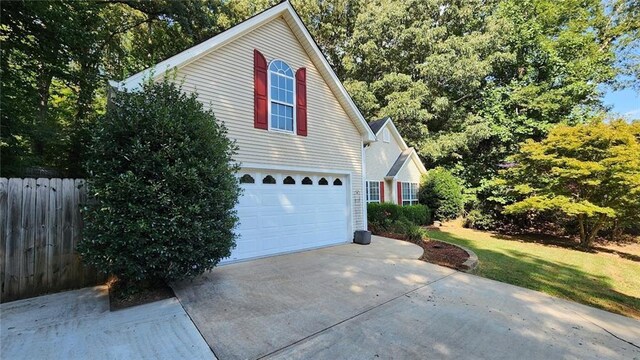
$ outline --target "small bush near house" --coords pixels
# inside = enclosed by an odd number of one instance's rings
[[[392,223],[400,220],[405,219],[417,225],[428,225],[431,221],[429,209],[423,205],[401,206],[391,203],[369,203],[367,209],[369,222],[380,226],[387,227]]]
[[[86,168],[89,174],[89,188],[95,201],[84,210],[85,225],[83,239],[78,249],[84,261],[107,273],[116,275],[125,288],[135,288],[141,284],[190,278],[214,267],[223,258],[228,257],[235,244],[234,228],[238,219],[234,210],[240,191],[235,175],[238,165],[231,160],[237,146],[227,138],[225,125],[216,122],[213,112],[204,110],[196,95],[186,95],[174,85],[166,81],[158,84],[146,84],[141,92],[116,94],[106,115],[95,126]]]
[[[431,218],[429,208],[424,205],[413,205],[409,206],[404,206],[400,207],[403,216],[408,220],[413,223],[417,225],[427,225],[431,223]]]
[[[458,179],[447,170],[443,168],[436,168],[429,171],[424,178],[420,188],[419,201],[433,211],[433,218],[439,220],[447,220],[456,218],[462,213],[464,202],[463,188]]]
[[[425,205],[402,206],[390,203],[370,203],[367,207],[369,228],[375,234],[390,233],[402,236],[407,240],[414,242],[421,241],[425,235],[425,231],[419,225],[425,225],[430,223],[430,217],[429,210]]]

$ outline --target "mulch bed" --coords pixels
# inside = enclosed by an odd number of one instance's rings
[[[173,290],[167,285],[163,283],[156,283],[134,293],[129,295],[122,295],[122,289],[118,286],[118,282],[113,282],[109,287],[109,294],[110,310],[113,311],[119,310],[135,306],[149,303],[175,297]]]
[[[469,256],[466,251],[454,245],[436,240],[426,239],[420,245],[425,251],[419,260],[463,271],[468,270],[467,266],[462,264],[469,258]],[[376,235],[405,241],[409,241],[402,235],[391,233],[377,233]]]

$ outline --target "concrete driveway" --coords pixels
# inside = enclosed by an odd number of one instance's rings
[[[175,298],[160,301],[113,312],[109,312],[108,295],[106,286],[99,286],[6,303],[0,305],[0,330],[0,359],[213,359],[213,354],[183,309]]]
[[[222,266],[194,281],[177,284],[174,288],[180,301],[215,354],[222,359],[266,358],[336,359],[410,358],[477,359],[640,359],[640,322],[632,319],[556,298],[537,292],[440,267],[416,260],[423,251],[416,245],[375,236],[370,246],[346,245]]]

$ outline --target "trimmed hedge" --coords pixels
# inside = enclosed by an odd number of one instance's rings
[[[392,203],[369,203],[367,208],[368,214],[368,222],[381,225],[387,222],[395,222],[404,219],[416,225],[427,225],[431,223],[431,215],[428,207],[423,205],[400,206]]]

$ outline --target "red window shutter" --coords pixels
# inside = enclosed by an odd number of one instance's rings
[[[402,206],[403,205],[402,196],[402,183],[399,181],[397,181],[397,189],[398,205]]]
[[[254,49],[254,127],[260,129],[268,129],[268,120],[267,75],[267,63],[265,58],[258,50]]]
[[[307,108],[306,85],[306,68],[301,68],[296,71],[296,120],[297,134],[301,136],[307,136]]]
[[[380,203],[383,203],[384,201],[384,181],[380,181]]]

